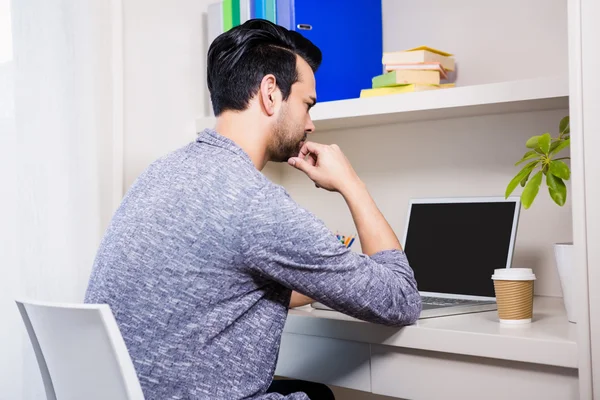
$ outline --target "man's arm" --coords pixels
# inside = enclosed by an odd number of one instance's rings
[[[394,249],[401,250],[401,246],[394,232],[379,210],[365,187],[338,146],[328,146],[307,142],[300,151],[299,157],[291,160],[290,164],[306,173],[318,186],[321,181],[324,186],[330,190],[339,191],[345,199],[357,229],[363,253],[371,255],[383,250]],[[311,298],[296,292],[292,292],[292,297],[290,301],[290,308],[299,307],[314,302]],[[329,171],[322,171],[328,167],[343,171],[342,178],[337,181],[324,181],[337,172]]]
[[[391,325],[403,325],[414,322],[418,318],[421,308],[421,302],[412,270],[395,236],[368,193],[339,149],[335,147],[307,144],[303,150],[311,151],[312,162],[308,162],[307,173],[320,187],[341,192],[351,210],[367,255],[354,253],[341,244],[324,224],[312,214],[299,206],[279,187],[267,186],[249,202],[241,230],[254,233],[251,237],[241,236],[242,257],[253,272],[271,279],[309,298],[320,302],[332,308],[364,320]],[[301,170],[303,160],[289,161]]]
[[[340,243],[322,221],[293,201],[282,188],[268,185],[249,200],[240,230],[251,235],[240,235],[240,259],[251,274],[260,279],[268,279],[341,312],[366,321],[396,326],[410,324],[417,320],[421,309],[421,301],[412,270],[403,252],[396,249],[380,251],[370,256],[353,252]]]
[[[311,142],[306,142],[297,157],[290,159],[289,163],[293,166],[307,174],[318,186],[327,190],[339,192],[344,198],[350,210],[359,235],[362,251],[369,256],[384,250],[401,250],[400,244],[394,232],[379,210],[366,188],[339,147],[335,145],[329,146]]]
[[[293,160],[290,164],[310,174],[321,182],[326,173],[311,170],[315,165],[319,155],[322,159],[326,157],[331,158],[332,162],[328,163],[321,160],[318,167],[323,168],[322,165],[336,163],[341,167],[345,167],[347,177],[339,182],[330,182],[328,188],[340,191],[349,208],[360,238],[362,251],[369,256],[383,250],[394,249],[402,250],[400,244],[395,234],[377,207],[365,186],[354,172],[346,158],[341,151],[338,146],[325,146],[308,142],[303,148],[300,154],[302,158]],[[313,299],[293,291],[290,303],[290,309],[312,303]],[[308,162],[303,157],[310,157]],[[339,185],[340,189],[333,189]],[[318,152],[315,157],[311,156]],[[324,186],[329,183],[325,181]]]
[[[306,305],[310,304],[315,301],[314,300],[310,298],[295,291],[293,291],[291,297],[289,307],[290,308],[300,307]]]

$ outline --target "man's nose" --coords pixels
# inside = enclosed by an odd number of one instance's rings
[[[308,122],[305,128],[305,132],[308,134],[310,134],[314,132],[315,130],[315,126],[311,118],[309,116],[308,121]]]

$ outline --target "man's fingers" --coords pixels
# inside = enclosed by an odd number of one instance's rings
[[[303,158],[310,154],[313,154],[317,156],[320,154],[325,146],[321,144],[313,142],[309,141],[305,142],[300,150],[298,157]]]
[[[312,171],[315,167],[308,162],[302,158],[298,157],[293,157],[288,160],[289,164],[293,166],[297,169],[302,171],[308,175],[310,177]]]

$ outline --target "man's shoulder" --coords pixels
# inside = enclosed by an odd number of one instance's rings
[[[285,203],[289,202],[293,202],[292,198],[284,187],[280,185],[273,182],[263,175],[262,178],[259,178],[260,185],[256,189],[254,199],[251,199],[255,202],[266,203],[276,203],[281,202]]]
[[[320,219],[310,211],[299,204],[293,199],[286,189],[282,186],[267,180],[267,182],[259,189],[254,192],[247,204],[247,214],[251,214],[250,220],[265,223],[276,223],[286,225],[292,221],[302,221],[306,224],[323,223]]]
[[[225,149],[215,148],[206,149],[199,146],[196,141],[173,151],[154,161],[140,177],[141,180],[161,181],[158,177],[169,180],[175,180],[186,183],[186,191],[198,189],[201,193],[207,191],[213,196],[217,196],[228,193],[225,197],[246,204],[256,201],[268,207],[273,207],[279,204],[288,204],[293,201],[284,187],[274,182],[266,175],[257,169],[247,160]]]
[[[164,171],[168,170],[181,175],[189,175],[193,177],[197,177],[218,176],[220,184],[237,182],[243,186],[263,187],[268,179],[257,170],[250,161],[226,149],[210,146],[205,146],[201,143],[195,142],[191,142],[155,160],[148,168],[150,170],[154,169]]]

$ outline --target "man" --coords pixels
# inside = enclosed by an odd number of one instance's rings
[[[398,240],[339,147],[307,142],[307,135],[315,129],[308,112],[316,101],[314,72],[321,62],[321,51],[301,35],[265,21],[252,20],[221,35],[211,45],[208,55],[208,85],[217,122],[215,128],[200,133],[196,141],[153,163],[132,185],[111,223],[97,255],[86,296],[86,303],[109,303],[118,322],[147,399],[308,399],[299,383],[276,382],[270,389],[288,307],[306,304],[314,299],[347,314],[371,322],[397,326],[413,323],[420,313],[421,303],[413,275]],[[270,182],[260,171],[268,161],[286,162],[307,174],[319,188],[340,193],[350,208],[365,254],[355,254],[342,245],[320,220],[296,204],[281,187]],[[306,392],[315,389],[308,384]]]

